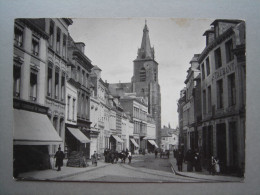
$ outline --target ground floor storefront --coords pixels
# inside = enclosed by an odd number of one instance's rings
[[[55,154],[52,148],[56,148],[63,143],[62,139],[57,132],[53,126],[51,122],[47,116],[47,108],[42,106],[34,105],[27,103],[20,103],[21,107],[24,105],[30,105],[35,110],[39,110],[39,112],[35,112],[27,110],[19,109],[14,109],[14,120],[13,159],[14,176],[22,172],[25,172],[35,170],[49,169],[52,166],[51,159]]]
[[[111,135],[109,140],[110,142],[110,147],[109,149],[113,151],[117,151],[119,152],[123,150],[123,146],[124,142],[120,137],[122,136],[120,135]]]
[[[235,117],[227,117],[227,118],[208,121],[203,123],[201,131],[199,133],[201,140],[201,151],[205,167],[209,163],[209,159],[213,156],[219,159],[220,164],[221,172],[226,173],[243,173],[245,164],[245,120],[236,115]]]

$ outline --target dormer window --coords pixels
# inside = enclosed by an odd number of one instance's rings
[[[24,46],[23,45],[23,29],[16,27],[15,26],[14,32],[15,30],[15,34],[14,41],[15,45],[19,46],[20,47]]]
[[[51,47],[53,47],[54,41],[54,22],[52,21],[50,21],[49,37],[49,43]]]
[[[234,59],[233,48],[233,43],[231,38],[230,40],[225,43],[226,55],[226,61],[227,63],[233,60]]]
[[[61,31],[58,27],[57,29],[56,42],[56,50],[59,55],[60,53],[60,49],[61,35]]]

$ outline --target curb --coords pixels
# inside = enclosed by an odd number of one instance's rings
[[[73,173],[65,175],[64,175],[57,177],[49,179],[46,180],[59,180],[67,177],[71,177],[74,176],[88,172],[96,170],[96,169],[105,167],[111,164],[107,164],[93,168],[89,170],[85,170],[80,172]]]
[[[95,167],[91,169],[77,172],[64,175],[63,175],[56,177],[44,179],[34,178],[35,177],[20,178],[17,180],[24,181],[38,181],[36,180],[41,181],[52,181],[56,180],[54,181],[60,180],[67,177],[70,177],[82,174],[88,172],[96,170],[96,169],[105,167],[109,165],[110,164],[106,164],[104,165],[100,165],[102,166]]]
[[[216,183],[221,182],[219,183],[226,182],[237,182],[235,183],[239,182],[238,183],[242,181],[234,181],[220,180],[216,178],[216,179],[207,178],[203,178],[191,176],[186,176],[188,175],[182,174],[180,173],[175,170],[172,162],[170,162],[172,166],[171,167],[173,171],[175,174],[176,175],[185,177],[189,178],[198,179],[209,181],[216,182]]]

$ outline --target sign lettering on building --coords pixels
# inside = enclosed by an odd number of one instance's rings
[[[221,68],[213,73],[212,80],[212,81],[219,78],[224,76],[225,75],[230,73],[231,72],[235,71],[236,67],[234,64],[235,63],[231,63],[229,64],[225,67]]]

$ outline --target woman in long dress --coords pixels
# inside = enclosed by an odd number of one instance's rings
[[[219,162],[218,158],[214,158],[214,165],[215,173],[218,174],[220,173],[220,169]]]

